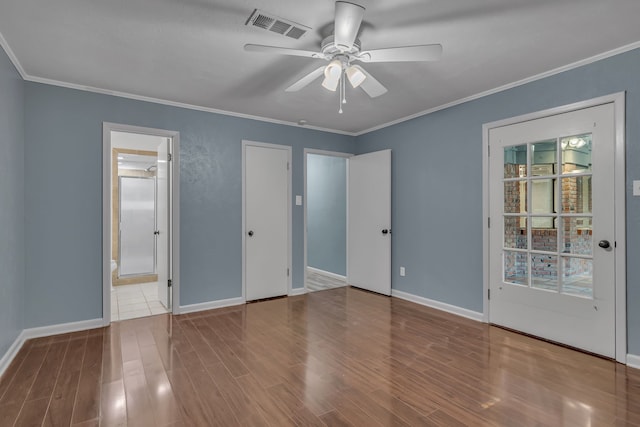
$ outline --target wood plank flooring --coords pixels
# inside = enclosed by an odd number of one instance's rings
[[[609,426],[640,425],[640,371],[606,360],[407,302],[350,288],[340,288],[305,295],[180,316],[163,315],[117,322],[106,328],[27,341],[0,381],[0,426],[346,426]]]
[[[319,291],[341,287],[343,287],[347,285],[346,279],[339,279],[335,277],[324,274],[317,270],[307,268],[306,285],[306,289],[310,292]]]

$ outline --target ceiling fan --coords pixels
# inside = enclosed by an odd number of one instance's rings
[[[365,10],[362,6],[344,1],[336,1],[335,8],[334,34],[327,37],[322,41],[319,52],[253,44],[245,44],[244,49],[251,52],[260,52],[294,56],[299,56],[326,60],[330,63],[318,68],[300,79],[284,90],[288,92],[296,92],[307,86],[321,76],[325,75],[321,86],[331,91],[336,91],[340,86],[339,113],[342,113],[342,104],[346,103],[345,84],[347,79],[353,88],[361,87],[371,98],[380,96],[387,92],[386,88],[363,68],[353,62],[371,63],[382,62],[405,62],[434,61],[440,59],[443,47],[439,44],[408,46],[362,51],[358,35]]]

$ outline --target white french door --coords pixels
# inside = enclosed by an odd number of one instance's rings
[[[349,157],[348,216],[348,261],[347,272],[349,285],[387,295],[391,295],[391,150],[380,151]]]
[[[489,129],[489,199],[490,203],[489,260],[489,322],[609,357],[616,356],[615,269],[615,152],[614,103],[598,106],[501,127]]]
[[[288,294],[289,266],[289,213],[290,207],[289,196],[290,174],[289,170],[290,148],[266,144],[256,145],[244,144],[244,153],[245,241],[244,267],[245,297],[247,301],[284,295]]]

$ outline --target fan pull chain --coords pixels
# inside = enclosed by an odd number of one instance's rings
[[[343,93],[343,87],[342,82],[343,84],[343,80],[344,70],[341,75],[341,78],[339,84],[340,84],[339,97],[339,111],[338,109],[339,114],[342,114],[343,113],[342,104],[342,100],[343,96],[342,91]]]
[[[342,103],[345,104],[347,103],[347,88],[345,85],[347,74],[344,68],[343,67],[342,72],[342,78],[340,79],[340,83],[342,86]]]
[[[339,114],[343,114],[342,104],[346,104],[345,83],[345,71],[344,67],[341,71],[341,75],[339,85],[340,83],[339,100],[339,111],[338,109]]]

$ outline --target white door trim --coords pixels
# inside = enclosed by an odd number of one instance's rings
[[[179,248],[180,236],[180,214],[179,169],[180,137],[179,132],[166,130],[143,127],[122,124],[103,122],[103,186],[102,241],[103,260],[102,271],[103,301],[103,325],[108,326],[111,322],[111,228],[111,154],[112,150],[111,131],[167,137],[171,140],[169,150],[172,156],[169,169],[170,177],[171,210],[170,237],[171,244],[170,253],[170,267],[169,276],[172,281],[172,314],[179,314],[180,300],[180,252]]]
[[[482,184],[483,262],[483,322],[489,323],[489,304],[488,295],[490,275],[489,230],[488,224],[490,211],[489,188],[489,133],[491,129],[510,125],[610,103],[614,104],[615,148],[615,234],[614,239],[616,243],[615,273],[616,347],[616,360],[621,363],[626,363],[627,339],[626,292],[626,194],[625,149],[625,92],[618,92],[613,94],[506,119],[484,124],[482,132],[483,136],[482,160],[483,164]]]
[[[303,287],[306,293],[308,291],[306,286],[307,280],[308,255],[307,248],[308,241],[307,230],[307,162],[308,154],[316,154],[349,159],[354,154],[339,152],[305,148],[303,151],[303,178],[304,182],[303,193],[303,213],[304,217],[303,221],[304,225],[304,241],[303,246],[304,256]],[[348,222],[347,220],[346,233],[346,260],[346,276],[348,284],[348,250],[349,246],[348,235]],[[349,176],[349,163],[347,160],[346,171],[346,196],[348,202]],[[348,219],[349,207],[347,202],[347,210],[346,215]]]
[[[293,275],[292,260],[292,171],[293,167],[292,160],[292,146],[258,142],[249,140],[242,140],[242,166],[241,170],[242,178],[242,299],[246,302],[246,204],[246,147],[251,146],[285,150],[287,154],[288,169],[287,174],[287,252],[287,262],[289,270],[289,274],[287,278],[287,294],[292,296],[292,279]]]

